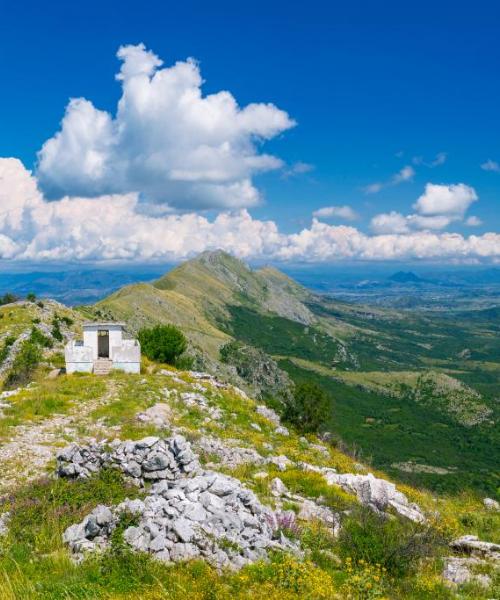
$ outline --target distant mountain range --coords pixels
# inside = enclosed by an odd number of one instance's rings
[[[0,295],[10,292],[22,297],[31,292],[40,297],[52,298],[69,305],[92,303],[106,296],[124,285],[139,281],[151,280],[157,278],[164,270],[108,270],[101,269],[83,270],[70,270],[61,271],[40,271],[20,273],[2,273],[0,279]]]

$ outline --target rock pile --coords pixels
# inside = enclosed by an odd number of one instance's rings
[[[57,472],[59,476],[73,478],[87,478],[105,466],[118,468],[138,485],[143,485],[145,481],[153,482],[163,480],[172,480],[200,471],[200,465],[196,456],[192,451],[190,445],[181,435],[170,438],[147,437],[141,440],[121,442],[116,440],[110,444],[93,442],[87,446],[79,446],[74,444],[62,450],[57,456]]]
[[[129,474],[132,461],[138,466],[133,475],[135,479],[149,479],[154,481],[145,500],[128,500],[114,507],[99,506],[79,523],[71,526],[65,532],[63,538],[77,557],[82,557],[84,552],[104,549],[109,545],[111,535],[125,514],[132,515],[136,523],[124,529],[123,538],[133,549],[152,553],[159,561],[174,562],[200,557],[219,568],[228,567],[237,569],[248,563],[266,556],[269,549],[277,549],[298,551],[298,547],[280,533],[278,515],[260,503],[254,494],[234,478],[210,471],[200,471],[198,462],[189,445],[180,435],[170,439],[146,438],[137,442],[125,442],[116,446],[112,452],[107,452],[101,447],[102,454],[100,459],[95,447],[90,451],[72,446],[60,454],[58,471],[61,476],[86,477],[94,469],[106,464],[114,465]],[[153,479],[151,473],[157,473]]]

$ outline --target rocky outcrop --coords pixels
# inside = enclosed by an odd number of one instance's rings
[[[405,495],[397,490],[395,485],[388,481],[374,477],[370,472],[368,475],[338,474],[331,469],[321,469],[328,484],[333,485],[338,485],[345,491],[349,493],[355,494],[359,502],[377,512],[383,513],[390,508],[394,509],[398,514],[407,518],[415,522],[423,522],[426,520],[424,515],[418,505],[409,502]]]
[[[105,549],[109,544],[111,535],[126,514],[136,522],[124,529],[123,538],[133,549],[153,554],[155,558],[167,562],[175,562],[195,558],[203,558],[218,568],[228,567],[237,569],[252,561],[266,557],[269,550],[276,549],[298,551],[298,546],[283,535],[277,515],[269,508],[261,504],[253,493],[232,477],[210,471],[201,471],[197,460],[186,441],[178,436],[171,439],[146,438],[137,442],[125,442],[115,447],[112,453],[103,452],[101,460],[95,447],[90,452],[72,447],[60,454],[58,471],[61,476],[85,476],[100,465],[111,464],[129,475],[132,460],[136,465],[133,475],[136,480],[151,479],[150,474],[155,472],[154,481],[145,500],[128,500],[115,507],[98,506],[79,523],[71,526],[65,531],[63,539],[79,559],[86,552]]]
[[[468,583],[476,583],[483,587],[489,587],[491,584],[491,577],[483,572],[486,570],[493,572],[500,570],[500,545],[485,541],[480,540],[477,536],[469,535],[465,535],[451,542],[450,547],[456,552],[467,556],[452,556],[444,559],[443,579],[453,584],[460,585]]]
[[[262,416],[271,422],[274,426],[280,426],[280,418],[278,414],[272,409],[264,405],[257,405],[256,410],[257,414]]]
[[[273,396],[271,397],[282,398],[290,395],[293,384],[287,373],[281,369],[273,358],[260,349],[246,345],[238,341],[232,341],[221,348],[220,355],[222,362],[234,368],[239,377],[247,383],[258,397]]]
[[[24,342],[30,337],[30,330],[26,330],[19,335],[9,348],[7,355],[3,361],[0,365],[0,376],[2,376],[8,372],[11,368],[17,355],[20,351]]]
[[[471,535],[465,535],[449,543],[451,548],[456,551],[464,553],[475,557],[495,560],[500,562],[500,544],[497,544],[480,540],[477,536]]]
[[[169,426],[172,411],[169,405],[165,403],[160,402],[139,413],[136,418],[139,422],[152,425],[158,428],[163,428]]]
[[[197,440],[194,444],[197,450],[203,452],[208,455],[213,455],[222,466],[233,469],[243,464],[251,464],[262,465],[266,463],[266,459],[255,450],[251,448],[247,448],[238,446],[238,440],[234,440],[228,439],[224,441],[213,437],[204,436]]]
[[[488,588],[491,584],[491,578],[487,575],[474,571],[482,568],[489,563],[480,559],[468,557],[448,557],[444,559],[444,566],[442,575],[445,580],[454,585],[461,585],[469,583],[476,583],[483,587]]]

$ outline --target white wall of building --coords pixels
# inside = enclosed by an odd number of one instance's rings
[[[110,354],[109,358],[113,360],[113,348],[121,346],[122,340],[122,326],[118,324],[109,324],[104,325],[95,324],[83,325],[83,345],[92,348],[93,356],[94,361],[98,358],[98,330],[107,330],[109,333],[109,350]]]
[[[92,372],[93,368],[93,364],[92,349],[73,341],[66,345],[65,349],[66,373],[83,372]]]
[[[123,325],[116,323],[93,323],[83,325],[83,342],[71,341],[65,346],[66,373],[81,372],[93,372],[94,366],[94,361],[98,359],[98,331],[104,330],[109,332],[109,359],[113,361],[112,368],[131,373],[140,373],[140,345],[138,341],[133,339],[123,339]]]

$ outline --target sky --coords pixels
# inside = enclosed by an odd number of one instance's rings
[[[128,1],[78,3],[1,2],[0,35],[0,264],[70,263],[141,264],[181,260],[202,251],[220,247],[246,259],[316,264],[346,261],[424,261],[477,264],[500,262],[500,79],[500,6],[495,2],[478,2],[462,8],[455,2],[323,2],[181,3],[151,1],[143,6]]]

